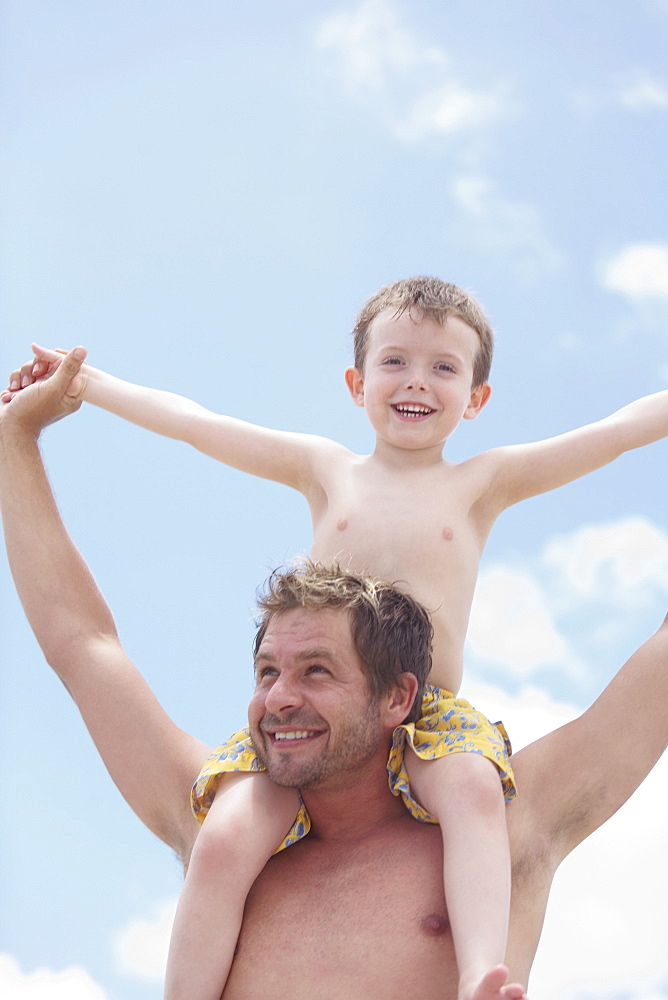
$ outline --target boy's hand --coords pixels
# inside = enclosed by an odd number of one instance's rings
[[[86,349],[79,346],[60,358],[52,377],[35,378],[32,385],[23,385],[24,393],[19,390],[3,394],[3,401],[11,405],[4,406],[0,420],[4,431],[27,431],[37,438],[43,428],[77,410],[81,405],[81,399],[70,389],[82,380],[78,373],[86,357]]]
[[[34,383],[47,380],[56,372],[67,352],[60,350],[49,350],[36,344],[31,344],[35,357],[20,368],[13,371],[9,377],[7,389],[0,394],[0,400],[4,403],[8,403],[23,389]],[[83,372],[72,380],[67,390],[67,395],[78,398],[82,396],[85,386],[86,378]]]

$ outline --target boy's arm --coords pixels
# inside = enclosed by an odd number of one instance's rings
[[[156,433],[188,443],[205,454],[242,471],[264,478],[280,482],[307,494],[317,483],[317,456],[335,445],[314,435],[277,431],[211,411],[180,395],[130,383],[91,366],[84,365],[73,389],[79,399],[93,404]],[[38,379],[53,373],[62,359],[63,354],[32,345],[38,361],[12,374],[14,380]]]
[[[668,435],[668,389],[635,401],[606,418],[573,431],[539,442],[496,449],[481,457],[490,462],[489,485],[485,496],[499,511],[526,498],[557,488],[609,463],[626,451],[657,441]]]
[[[70,692],[115,783],[143,822],[185,858],[198,828],[189,808],[190,788],[208,751],[208,747],[183,732],[171,721],[121,647],[110,612],[88,568],[70,538],[58,512],[43,465],[37,440],[42,427],[78,407],[77,400],[65,395],[69,380],[76,374],[80,361],[70,354],[51,380],[28,387],[0,411],[0,503],[10,566],[26,615],[46,658]]]

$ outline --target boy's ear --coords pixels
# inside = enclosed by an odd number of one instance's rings
[[[416,676],[410,672],[404,672],[398,677],[393,686],[386,696],[386,702],[383,714],[383,721],[393,728],[401,724],[410,712],[417,693],[418,685]]]
[[[488,401],[492,392],[491,386],[487,383],[482,383],[472,391],[469,403],[464,413],[464,419],[475,419]]]
[[[364,379],[356,367],[350,367],[345,370],[345,381],[354,403],[358,406],[364,407]]]

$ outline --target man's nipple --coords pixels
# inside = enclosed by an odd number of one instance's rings
[[[449,921],[444,915],[437,913],[432,913],[422,919],[422,929],[428,934],[432,936],[439,936],[445,933],[448,929],[449,925]]]

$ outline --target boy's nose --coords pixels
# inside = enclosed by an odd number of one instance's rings
[[[427,379],[425,374],[421,370],[413,369],[407,373],[406,388],[410,389],[427,390]]]

